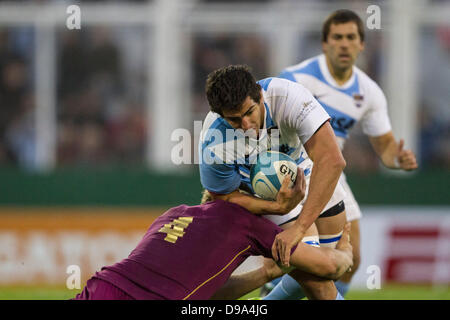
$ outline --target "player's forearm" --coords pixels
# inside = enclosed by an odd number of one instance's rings
[[[398,145],[396,141],[392,132],[389,132],[381,136],[375,137],[368,137],[376,153],[385,167],[392,169],[397,169],[399,168],[397,160],[397,151]]]
[[[384,149],[380,150],[378,155],[384,166],[391,169],[399,169],[399,164],[397,158],[397,144],[396,142],[393,138],[385,147]]]
[[[237,275],[232,275],[227,281],[211,298],[213,300],[236,300],[248,293],[260,287],[266,283],[272,280],[265,271],[263,267],[243,274]]]
[[[283,209],[279,206],[277,202],[273,201],[269,201],[257,198],[249,195],[243,194],[238,191],[235,191],[231,193],[226,195],[220,195],[214,194],[212,195],[214,199],[219,199],[240,205],[241,206],[254,214],[262,215],[267,214],[273,214],[288,213],[283,211]]]
[[[338,250],[329,248],[321,247],[320,248],[312,247],[306,244],[300,243],[296,250],[293,253],[290,258],[290,264],[297,269],[310,274],[327,279],[335,280],[346,271],[352,262],[351,253],[347,252],[344,253]]]
[[[301,212],[294,226],[300,233],[304,233],[318,217],[330,199],[334,191],[340,176],[346,164],[342,154],[336,141],[336,138],[330,125],[327,121],[304,145],[307,153],[314,164],[311,173],[308,195]]]
[[[258,214],[262,215],[267,214],[272,214],[285,213],[275,201],[270,201],[256,198],[256,197],[241,194],[241,197],[234,197],[230,199],[230,202],[237,204],[245,208],[254,214]]]
[[[341,174],[345,166],[345,161],[342,157],[330,155],[330,156],[323,157],[314,162],[314,165],[312,169],[308,196],[304,204],[301,212],[295,224],[299,231],[304,232],[311,226],[321,213],[333,194]]]

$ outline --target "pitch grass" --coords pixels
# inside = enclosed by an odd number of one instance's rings
[[[450,300],[450,287],[445,285],[436,287],[416,285],[406,285],[391,284],[383,286],[381,290],[350,290],[345,299],[352,300]],[[34,286],[30,287],[22,286],[0,287],[0,300],[65,300],[73,298],[77,293],[81,292],[81,289],[70,290],[63,287],[42,287]],[[251,293],[241,298],[242,299],[257,298],[260,290],[256,290]]]
[[[412,285],[391,284],[385,285],[380,289],[368,290],[350,290],[345,297],[348,300],[450,300],[450,287],[446,285],[434,286],[434,287],[427,285]],[[241,298],[244,299],[250,299],[258,297],[259,293],[259,289],[258,289]]]
[[[82,291],[82,289],[78,289],[70,290],[65,287],[57,286],[7,286],[1,287],[0,285],[0,300],[68,300],[74,298],[76,294]]]

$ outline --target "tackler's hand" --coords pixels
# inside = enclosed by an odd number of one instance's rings
[[[290,257],[292,248],[299,243],[302,238],[303,238],[304,234],[298,230],[295,226],[293,226],[283,231],[276,236],[272,246],[272,256],[275,261],[280,261],[282,266],[286,267],[290,267]]]

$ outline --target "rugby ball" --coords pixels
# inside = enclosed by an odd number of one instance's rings
[[[255,194],[266,200],[275,200],[278,192],[286,175],[291,175],[291,181],[289,187],[292,187],[295,182],[297,175],[297,164],[291,157],[284,153],[273,151],[268,151],[259,154],[255,164],[252,165],[250,172],[250,181]]]

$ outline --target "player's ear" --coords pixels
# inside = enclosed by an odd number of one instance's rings
[[[365,43],[362,41],[361,40],[360,47],[361,45],[360,50],[361,52],[364,51],[365,47]]]

